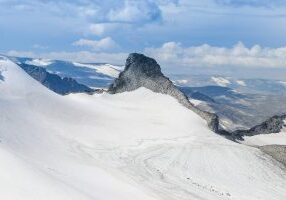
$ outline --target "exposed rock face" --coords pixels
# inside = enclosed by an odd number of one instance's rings
[[[278,161],[282,163],[286,166],[286,146],[284,145],[265,145],[267,146],[262,146],[258,148],[260,149],[265,153],[266,153],[271,156]]]
[[[195,90],[194,88],[188,87],[179,87],[179,88],[186,96],[191,98],[194,99],[210,103],[215,103],[215,100],[208,96],[200,92]]]
[[[90,94],[96,91],[82,84],[80,84],[75,80],[71,78],[66,78],[68,77],[62,78],[56,74],[52,74],[46,71],[44,68],[32,65],[25,64],[21,64],[20,67],[36,80],[38,81],[48,88],[55,92],[59,94],[64,95],[71,93],[86,93]]]
[[[252,136],[260,134],[264,134],[277,133],[281,132],[281,130],[285,127],[286,127],[285,121],[286,119],[286,114],[284,115],[276,115],[270,118],[264,122],[260,124],[255,126],[252,128],[248,130],[240,130],[236,131],[233,133],[234,135],[247,136]]]
[[[218,117],[214,114],[202,111],[198,109],[192,104],[190,102],[184,93],[179,90],[168,78],[164,76],[158,63],[153,59],[145,56],[144,54],[131,53],[127,59],[124,71],[119,74],[119,76],[109,88],[108,92],[112,94],[135,90],[141,87],[144,87],[153,91],[153,92],[165,94],[169,95],[175,98],[183,105],[189,109],[195,112],[207,121],[210,128],[215,132],[219,132],[218,127]]]

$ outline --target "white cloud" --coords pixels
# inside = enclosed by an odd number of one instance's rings
[[[125,0],[123,5],[125,5],[123,7],[115,8],[111,9],[108,13],[108,18],[110,21],[121,22],[129,22],[133,23],[136,22],[150,22],[155,21],[161,18],[161,12],[157,4],[147,0],[139,0],[135,1],[129,0]]]
[[[169,66],[176,66],[199,67],[214,67],[218,66],[239,67],[253,67],[276,68],[281,68],[286,67],[286,47],[276,48],[264,48],[258,45],[255,45],[250,48],[246,48],[244,44],[240,42],[230,48],[222,47],[218,47],[207,45],[207,44],[199,46],[184,47],[179,43],[169,42],[164,44],[158,48],[149,48],[145,49],[145,53],[157,59],[162,63]]]
[[[18,51],[12,50],[5,53],[9,56],[21,57],[42,58],[54,60],[55,59],[60,60],[64,60],[78,62],[89,63],[87,62],[103,63],[120,64],[124,64],[126,59],[128,55],[128,53],[107,53],[95,52],[85,51],[71,52],[61,51],[57,52],[39,53],[28,51]]]
[[[92,50],[96,51],[105,50],[109,49],[114,48],[118,45],[116,43],[111,37],[107,37],[99,40],[95,40],[81,39],[73,43],[74,46],[84,46],[92,48]]]
[[[218,67],[224,67],[224,69],[249,69],[253,68],[254,69],[258,68],[271,69],[275,68],[286,69],[286,47],[274,48],[265,48],[258,45],[248,48],[242,43],[238,43],[231,48],[211,46],[206,44],[199,46],[183,47],[180,43],[168,42],[157,48],[147,48],[142,52],[147,55],[156,59],[162,67],[168,67],[169,69],[180,70],[196,68],[202,68],[207,67],[215,69],[221,69]],[[84,51],[72,52],[63,51],[59,52],[40,53],[28,52],[10,51],[6,54],[14,56],[24,56],[37,58],[60,59],[81,62],[109,62],[117,64],[123,64],[129,53],[108,53]],[[85,46],[98,49],[111,45],[105,45],[107,42],[88,40],[82,39],[76,42],[76,45]]]
[[[91,24],[89,27],[90,32],[95,35],[101,36],[106,30],[106,28],[104,24]]]
[[[108,32],[115,30],[116,28],[124,26],[123,24],[113,23],[98,23],[94,24],[90,24],[89,27],[89,33],[93,34],[94,35],[101,36],[107,33]]]
[[[40,49],[45,50],[43,49],[48,49],[48,46],[46,46],[38,44],[34,44],[32,47],[36,49]]]

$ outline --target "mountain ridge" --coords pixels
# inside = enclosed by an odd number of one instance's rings
[[[113,82],[108,89],[108,93],[114,94],[128,91],[132,91],[142,87],[149,89],[156,93],[160,93],[169,95],[177,99],[180,104],[193,111],[206,120],[210,129],[217,133],[219,132],[218,116],[212,113],[207,112],[201,110],[197,108],[189,101],[187,96],[181,91],[162,73],[160,65],[156,61],[155,59],[146,56],[142,54],[136,53],[131,53],[126,60],[125,68]]]

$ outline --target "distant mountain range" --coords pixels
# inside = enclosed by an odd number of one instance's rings
[[[58,75],[63,78],[67,77],[72,78],[78,82],[78,83],[83,84],[91,88],[107,88],[111,84],[115,77],[117,77],[119,73],[122,69],[122,66],[108,64],[106,63],[81,63],[64,61],[56,60],[41,59],[23,58],[13,57],[9,59],[21,65],[26,64],[40,67],[45,68],[47,72]]]
[[[178,85],[183,86],[188,86],[197,87],[208,86],[212,85],[231,88],[239,92],[246,93],[264,94],[277,95],[286,95],[286,81],[282,80],[260,79],[239,79],[231,77],[208,75],[182,75],[168,74],[171,79]]]
[[[227,130],[232,131],[240,129],[248,129],[262,122],[275,115],[280,115],[286,112],[286,96],[286,83],[280,80],[250,79],[237,79],[230,77],[203,75],[178,75],[170,74],[171,79],[190,99],[192,103],[202,110],[216,113],[220,118],[220,124]],[[80,63],[64,61],[43,59],[21,58],[13,57],[12,60],[20,65],[27,72],[33,77],[52,90],[60,94],[65,94],[82,92],[87,93],[92,93],[98,88],[107,90],[113,81],[119,74],[123,70],[123,66],[107,64],[108,63]]]
[[[162,73],[159,64],[153,59],[140,54],[130,54],[127,59],[125,68],[106,90],[99,94],[88,95],[78,94],[58,95],[55,84],[63,84],[69,89],[83,87],[76,77],[62,77],[47,70],[47,64],[54,61],[41,60],[15,64],[8,57],[0,56],[0,163],[0,187],[0,196],[8,200],[20,199],[25,200],[91,200],[95,199],[118,200],[157,200],[161,199],[184,200],[196,199],[215,200],[226,199],[253,200],[286,199],[286,191],[285,152],[286,146],[286,115],[276,116],[248,130],[230,132],[215,127],[218,123],[217,114],[203,111],[198,108],[202,103],[208,106],[220,105],[218,113],[226,106],[231,106],[242,112],[243,105],[250,102],[247,95],[226,87],[218,86],[192,87],[176,87],[170,79]],[[252,105],[247,105],[245,109],[250,109]],[[268,102],[270,106],[277,102]],[[235,111],[229,115],[236,115]]]
[[[239,129],[248,129],[252,127],[257,124],[259,124],[271,117],[275,115],[280,115],[286,113],[286,96],[282,95],[257,94],[245,93],[240,93],[232,89],[227,87],[215,86],[207,86],[203,87],[181,87],[181,89],[190,99],[196,106],[203,110],[216,113],[220,118],[220,124],[226,129],[231,131]]]

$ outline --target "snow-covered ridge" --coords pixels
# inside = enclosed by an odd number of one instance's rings
[[[99,73],[101,73],[115,78],[118,77],[119,73],[120,73],[119,68],[120,67],[109,64],[85,64],[74,62],[73,63],[74,65],[80,67],[85,67],[89,68],[94,69]]]
[[[227,79],[223,77],[211,77],[211,78],[217,85],[225,87],[229,85],[230,83],[231,82]]]
[[[266,200],[271,199],[284,200],[286,196],[286,175],[283,167],[277,162],[257,149],[232,142],[215,134],[208,129],[205,121],[191,111],[182,106],[173,98],[169,96],[152,92],[143,88],[133,91],[114,95],[106,94],[98,94],[91,96],[83,94],[77,94],[65,96],[56,95],[28,76],[19,66],[8,60],[3,60],[0,64],[5,70],[2,74],[5,79],[0,85],[0,141],[0,188],[0,196],[6,200],[91,200],[98,199],[111,200],[115,199],[120,200],[188,200],[192,199],[221,200]]]
[[[281,81],[278,83],[280,83],[284,86],[286,87],[286,81]]]
[[[237,80],[236,83],[242,86],[246,86],[248,85],[244,82],[246,81],[241,80]]]
[[[53,61],[49,59],[45,59],[41,58],[40,59],[36,59],[28,60],[24,63],[31,65],[35,65],[38,66],[45,67],[53,63]]]

